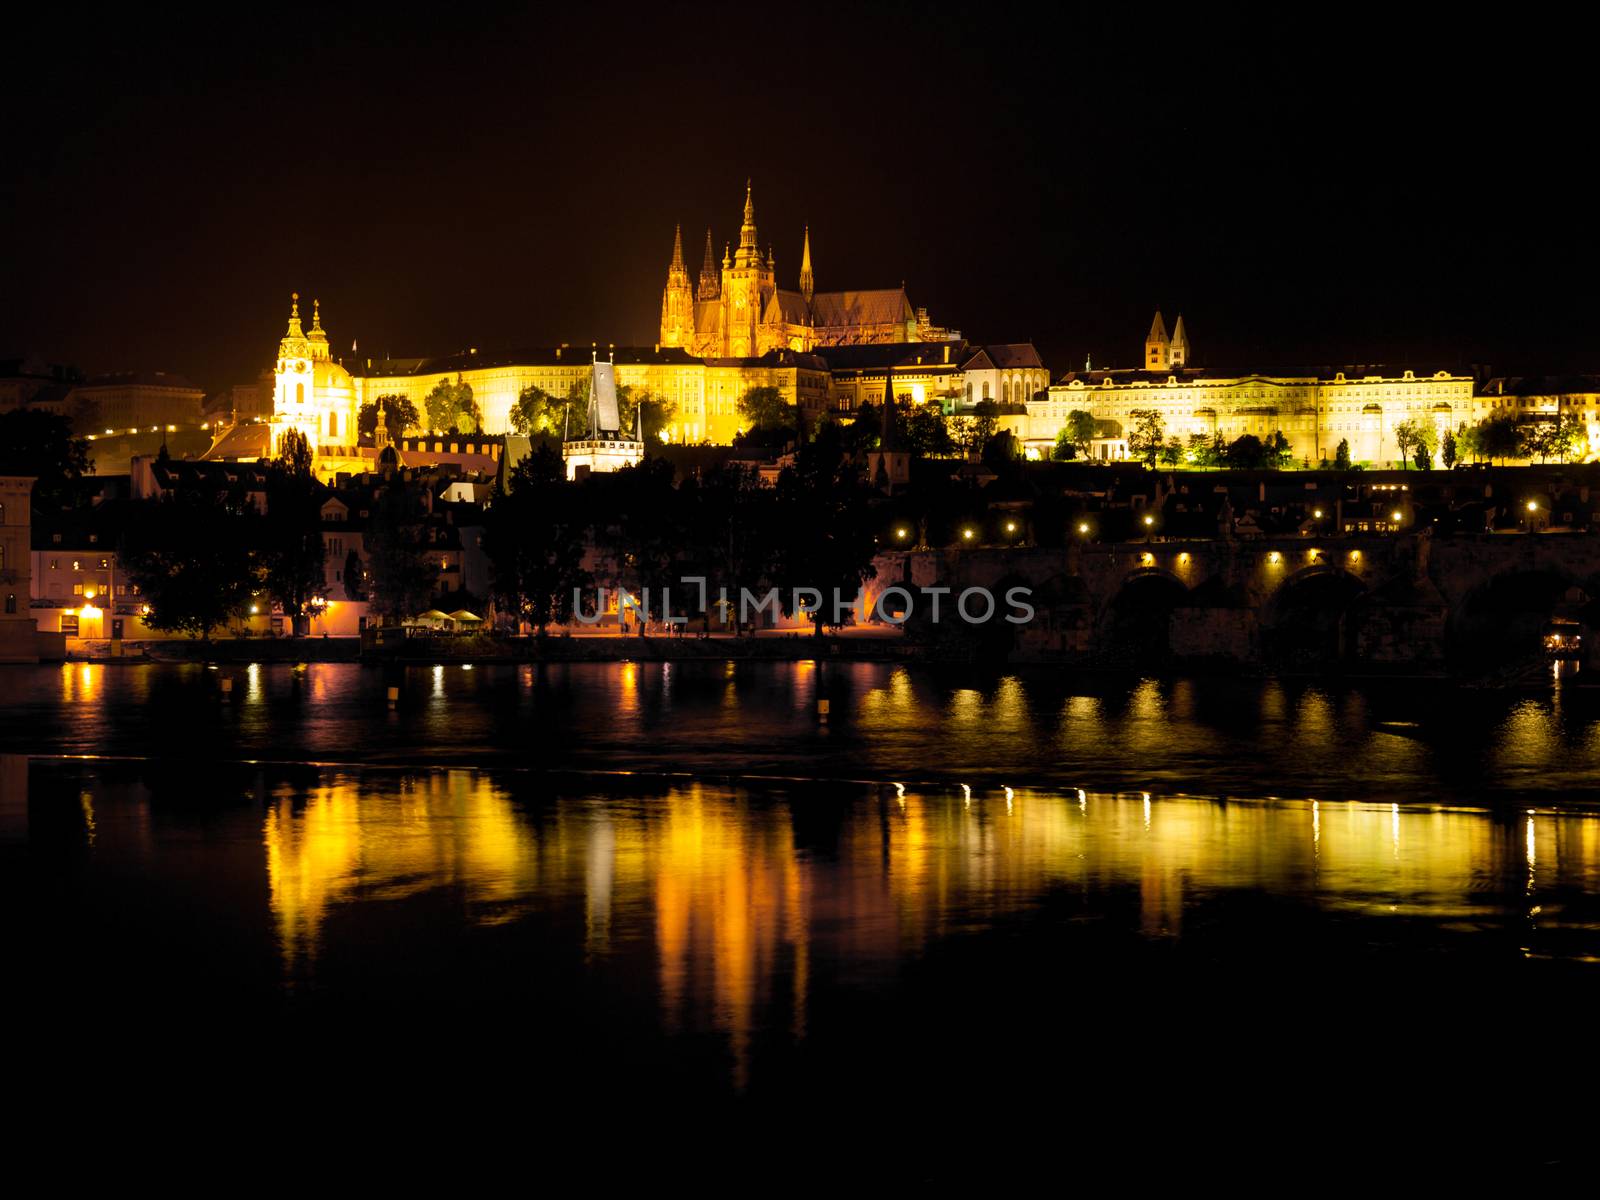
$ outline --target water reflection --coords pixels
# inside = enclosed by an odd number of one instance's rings
[[[1221,903],[1289,904],[1371,921],[1368,942],[1422,937],[1436,950],[1456,935],[1505,932],[1523,954],[1590,960],[1600,954],[1593,899],[1600,891],[1600,818],[1540,811],[1508,823],[1474,811],[1315,801],[1227,803],[1167,794],[1104,794],[987,787],[786,795],[695,783],[634,796],[565,795],[530,803],[493,773],[457,770],[397,776],[337,774],[309,788],[276,787],[261,822],[269,900],[287,984],[316,981],[329,922],[429,894],[467,927],[505,926],[534,913],[572,907],[583,914],[571,935],[591,969],[610,960],[647,958],[654,966],[657,1019],[666,1032],[724,1037],[735,1087],[748,1083],[755,1041],[765,1033],[804,1038],[816,963],[832,981],[882,979],[942,940],[1037,916],[1059,894],[1071,894],[1105,921],[1152,941],[1187,940]],[[1259,953],[1274,953],[1270,932],[1262,932]]]
[[[648,662],[382,668],[342,664],[236,666],[222,671],[163,663],[16,668],[0,700],[0,749],[15,752],[337,762],[403,762],[431,766],[505,764],[729,775],[822,776],[853,779],[1040,784],[1095,790],[1139,789],[1452,804],[1516,799],[1529,791],[1600,801],[1600,691],[1573,687],[1535,697],[1459,691],[1428,684],[1340,685],[1285,680],[1084,678],[1049,672],[982,672],[888,664],[807,662]]]

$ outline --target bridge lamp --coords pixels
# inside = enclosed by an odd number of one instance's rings
[[[1005,530],[1008,534],[1014,533],[1016,530],[1016,525],[1014,521],[1007,521],[1004,526]]]
[[[1400,510],[1394,510],[1391,514],[1392,520],[1399,523],[1402,519],[1403,515]]]
[[[969,541],[973,539],[974,535],[974,531],[970,528],[966,528],[962,532],[963,539]]]
[[[1078,526],[1078,532],[1081,534],[1087,535],[1091,529],[1087,522],[1080,522]]]
[[[1280,552],[1274,551],[1269,554],[1269,562],[1274,565],[1280,564],[1281,559]]]
[[[1536,501],[1531,500],[1526,503],[1527,510],[1531,513],[1537,511],[1538,505]]]
[[[1154,563],[1153,554],[1149,552],[1145,552],[1142,556],[1142,565],[1150,566]]]
[[[895,535],[898,540],[905,540],[908,536],[909,532],[907,528],[903,527],[896,528]]]
[[[1154,517],[1151,515],[1145,515],[1143,518],[1143,524],[1147,527],[1153,526],[1154,522]]]
[[[1318,561],[1319,554],[1318,550],[1313,549],[1308,552],[1308,561],[1315,563]]]
[[[1187,565],[1190,561],[1190,555],[1187,551],[1179,554],[1179,560],[1180,564]]]
[[[1349,553],[1349,559],[1353,562],[1359,562],[1362,553],[1358,550],[1351,550]]]
[[[1322,508],[1316,508],[1313,513],[1314,519],[1321,519],[1324,515]]]
[[[259,608],[257,604],[250,604],[250,614],[255,615],[259,613]]]

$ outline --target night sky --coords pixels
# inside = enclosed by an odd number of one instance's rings
[[[1334,8],[1265,17],[1196,4],[1176,18],[1153,5],[1038,13],[995,5],[816,8],[776,23],[754,4],[641,16],[613,6],[594,18],[534,9],[487,15],[444,4],[414,14],[393,6],[344,13],[273,5],[231,26],[225,9],[9,18],[12,45],[0,80],[5,134],[0,180],[0,356],[30,353],[92,371],[165,368],[217,390],[270,364],[292,290],[319,297],[335,352],[405,356],[556,342],[653,344],[674,222],[682,222],[691,275],[698,273],[705,233],[736,242],[745,176],[753,177],[762,246],[774,246],[781,285],[796,287],[803,224],[810,223],[818,289],[907,285],[913,301],[974,340],[1034,340],[1051,370],[1135,363],[1153,309],[1184,314],[1198,361],[1217,367],[1366,362],[1598,371],[1588,66],[1570,33]]]

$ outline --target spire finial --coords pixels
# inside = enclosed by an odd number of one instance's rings
[[[320,323],[320,300],[314,297],[313,304],[313,318],[312,333],[323,333]]]
[[[298,292],[291,292],[291,313],[288,321],[286,337],[297,339],[304,337],[298,309]]]
[[[805,228],[803,246],[802,261],[799,279],[800,289],[809,305],[814,293],[814,282],[809,241],[809,229],[808,224]]]
[[[747,178],[747,193],[740,235],[740,248],[739,259],[740,265],[751,265],[759,258],[751,182]]]
[[[673,253],[670,268],[674,272],[686,272],[683,256],[681,237],[681,224],[675,226]]]

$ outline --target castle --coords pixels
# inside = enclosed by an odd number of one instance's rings
[[[1475,390],[1473,377],[1457,373],[1367,365],[1315,367],[1297,371],[1268,373],[1208,369],[1195,365],[1182,316],[1169,334],[1159,310],[1152,321],[1139,367],[1071,371],[1028,400],[1025,445],[1042,458],[1074,410],[1088,412],[1108,430],[1089,448],[1092,458],[1127,459],[1127,436],[1143,413],[1155,412],[1165,433],[1187,446],[1190,437],[1233,439],[1248,434],[1264,440],[1280,430],[1286,436],[1296,459],[1313,463],[1334,458],[1343,440],[1353,461],[1388,463],[1401,457],[1394,430],[1403,421],[1426,422],[1439,434],[1498,413]]]
[[[692,286],[683,255],[681,225],[677,228],[662,301],[660,345],[681,348],[702,359],[757,358],[777,349],[806,353],[818,346],[961,341],[960,332],[932,325],[925,309],[913,309],[904,288],[827,292],[816,292],[808,227],[805,231],[797,291],[777,286],[775,256],[770,247],[764,256],[759,249],[752,191],[748,180],[738,250],[725,246],[720,271],[716,270],[711,232],[707,229],[705,253],[697,284]]]

